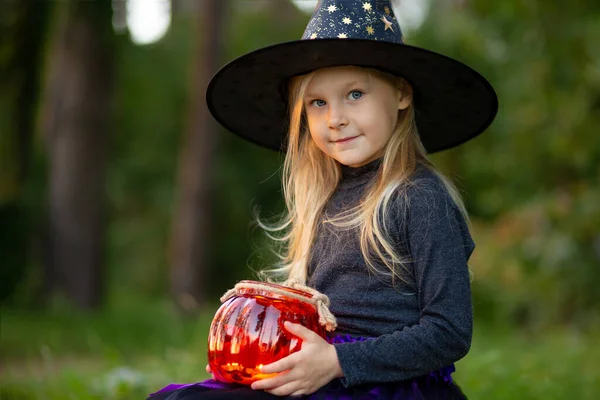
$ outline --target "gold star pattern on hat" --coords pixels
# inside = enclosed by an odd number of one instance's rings
[[[342,38],[359,38],[371,40],[379,40],[392,41],[396,43],[401,43],[400,36],[402,31],[394,15],[394,10],[390,0],[321,0],[313,18],[305,30],[304,39]],[[314,37],[313,32],[319,36]],[[390,33],[386,32],[389,28]]]
[[[317,37],[317,33],[312,33],[310,37],[310,39],[316,39]]]
[[[391,29],[393,33],[394,31],[392,26],[392,22],[388,21],[384,15],[381,19],[381,21],[383,21],[385,25],[385,27],[384,31],[387,31],[387,29]]]

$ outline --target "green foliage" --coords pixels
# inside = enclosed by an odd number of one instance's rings
[[[189,35],[191,28],[188,24],[179,23],[174,25],[163,41],[149,46],[139,47],[132,44],[127,37],[120,37],[117,46],[117,74],[115,88],[110,150],[108,156],[107,191],[110,215],[108,261],[116,288],[130,288],[134,286],[148,294],[164,293],[167,270],[167,252],[176,165],[181,133],[184,129],[183,118],[187,93],[187,66],[190,62],[191,41]]]
[[[115,285],[122,288],[134,287],[148,294],[164,294],[168,267],[167,258],[177,161],[189,93],[194,42],[191,19],[179,16],[173,22],[170,32],[159,43],[139,48],[123,38],[119,43],[118,70],[107,190],[111,211],[109,259]],[[219,128],[217,158],[212,172],[215,178],[209,269],[207,279],[212,283],[208,289],[215,299],[237,281],[253,275],[249,268],[258,269],[272,260],[264,245],[263,233],[252,227],[253,209],[260,209],[262,217],[271,217],[282,209],[279,182],[280,154],[254,146]],[[254,12],[241,9],[233,13],[231,25],[237,28],[227,33],[228,45],[223,59],[228,60],[251,49],[271,44],[274,37],[291,40],[297,38],[305,21],[305,15],[291,14],[290,24],[285,26],[272,25],[272,16],[258,10]]]
[[[478,227],[475,236],[478,247],[473,260],[475,302],[484,305],[489,318],[502,317],[528,324],[567,322],[588,325],[598,321],[590,318],[600,306],[600,298],[593,284],[599,277],[600,252],[599,247],[600,205],[600,137],[597,133],[600,119],[600,55],[597,44],[600,39],[600,8],[596,2],[582,1],[564,4],[533,1],[525,2],[472,0],[466,8],[439,1],[426,23],[412,39],[414,43],[452,56],[472,66],[490,80],[498,93],[500,105],[497,119],[487,132],[462,147],[434,157],[438,164],[457,181],[466,194],[467,207]]]
[[[74,398],[122,399],[143,398],[147,393],[176,378],[190,381],[208,378],[205,372],[207,329],[217,305],[210,305],[199,319],[186,319],[177,315],[167,301],[149,301],[126,292],[114,294],[106,310],[96,314],[87,314],[74,309],[66,303],[58,301],[48,310],[35,313],[12,309],[2,309],[2,342],[0,346],[0,355],[7,365],[0,375],[0,399],[55,399]]]
[[[600,348],[593,343],[592,336],[583,335],[575,331],[555,330],[529,336],[520,334],[513,330],[493,329],[476,329],[471,351],[465,358],[457,363],[457,372],[454,377],[469,398],[480,399],[510,400],[515,399],[596,399],[600,393],[600,373],[597,369],[595,360],[600,356]]]
[[[600,120],[600,72],[597,67],[600,57],[595,45],[600,37],[597,26],[600,10],[589,1],[587,7],[555,5],[540,1],[523,3],[513,2],[493,3],[473,0],[471,7],[447,9],[443,7],[435,8],[429,20],[414,39],[419,44],[448,54],[471,65],[488,77],[498,92],[500,103],[498,118],[486,133],[459,150],[452,159],[460,165],[458,169],[467,191],[475,194],[471,203],[472,212],[485,218],[496,217],[507,210],[520,206],[533,196],[560,188],[570,190],[572,186],[581,183],[593,184],[598,175],[598,162],[600,158],[600,140],[597,134],[597,125]]]

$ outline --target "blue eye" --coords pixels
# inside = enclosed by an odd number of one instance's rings
[[[354,90],[350,92],[349,97],[354,100],[356,100],[362,97],[364,93],[362,91],[358,90]]]
[[[312,104],[318,107],[322,107],[325,106],[326,102],[324,100],[318,99],[312,101]]]

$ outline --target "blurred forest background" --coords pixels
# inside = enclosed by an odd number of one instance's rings
[[[255,208],[266,218],[282,212],[279,172],[282,155],[254,146],[219,128],[205,109],[205,84],[222,64],[252,49],[300,37],[311,13],[288,0],[161,0],[161,8],[170,12],[170,25],[161,40],[144,44],[131,40],[131,5],[149,7],[147,0],[61,1],[11,0],[0,2],[0,272],[1,330],[0,399],[137,399],[171,382],[189,382],[205,379],[206,334],[220,295],[241,279],[254,278],[253,271],[272,262],[265,238],[252,223]],[[396,14],[419,8],[422,21],[406,19],[406,42],[458,58],[482,73],[496,88],[500,101],[499,116],[487,132],[462,147],[432,156],[435,163],[458,184],[465,197],[477,246],[471,262],[476,329],[472,350],[458,365],[456,379],[470,398],[509,399],[598,399],[600,393],[600,175],[600,2],[593,0],[558,2],[535,0],[397,0]]]

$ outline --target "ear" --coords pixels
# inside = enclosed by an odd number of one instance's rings
[[[412,102],[413,95],[411,86],[407,84],[404,84],[402,90],[401,89],[399,93],[400,94],[398,102],[398,110],[405,110]]]

